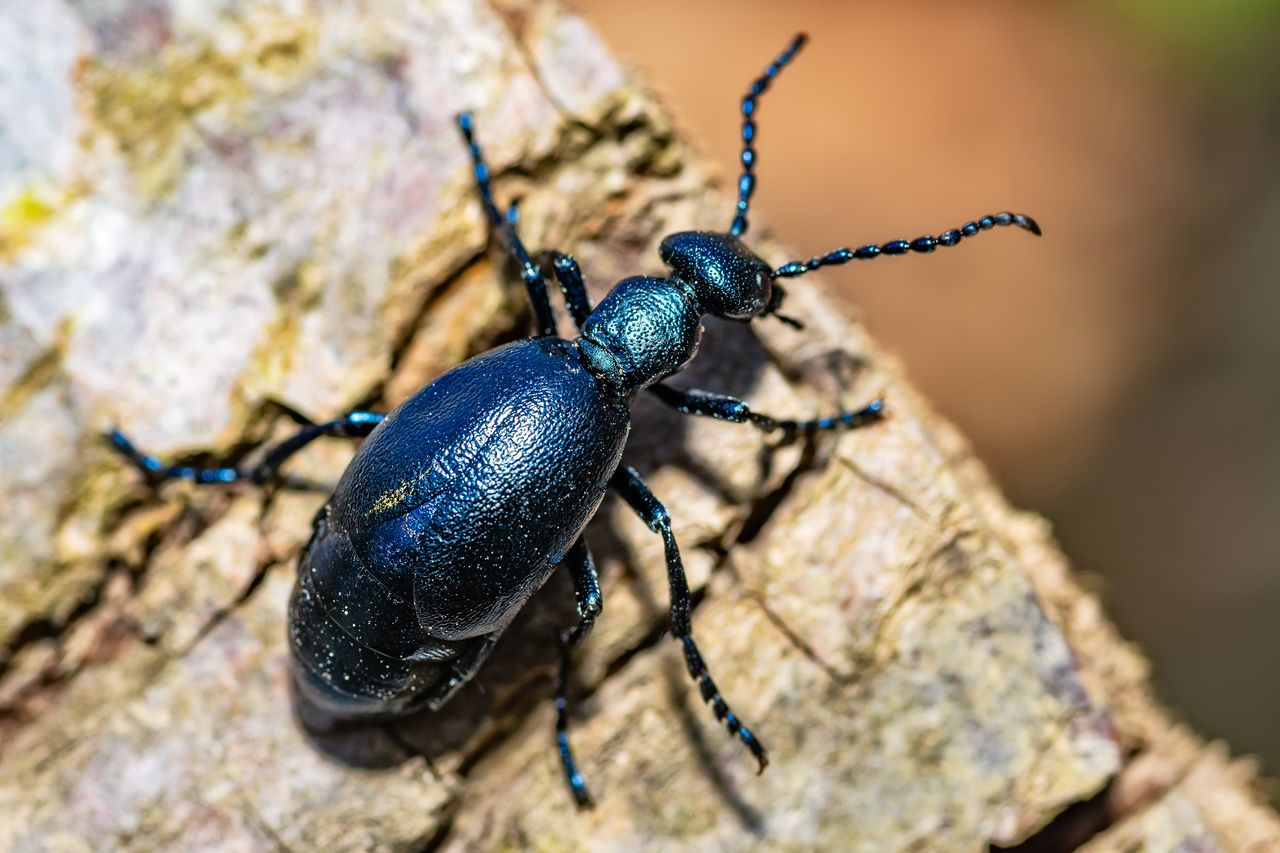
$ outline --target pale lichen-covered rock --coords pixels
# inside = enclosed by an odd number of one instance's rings
[[[90,554],[65,552],[60,540],[67,530],[102,528],[111,506],[84,493],[100,431],[113,422],[127,427],[142,443],[161,451],[230,446],[269,399],[312,414],[342,410],[376,386],[429,294],[482,248],[485,236],[478,216],[459,214],[471,197],[451,117],[462,108],[475,109],[497,157],[534,156],[556,140],[560,121],[555,106],[525,66],[502,19],[478,4],[419,4],[376,12],[359,3],[311,4],[227,3],[221,5],[146,3],[75,6],[55,0],[32,19],[15,6],[0,21],[19,48],[3,52],[6,116],[35,114],[38,130],[0,138],[17,169],[6,175],[4,269],[0,287],[5,344],[6,416],[0,435],[0,489],[14,505],[0,523],[0,643],[42,612],[61,619],[76,590],[89,595],[97,578]],[[58,44],[51,58],[35,46]]]
[[[599,297],[612,280],[656,269],[655,242],[670,230],[725,226],[728,204],[649,98],[636,89],[584,21],[547,2],[179,2],[48,3],[0,12],[0,109],[31,117],[0,132],[0,495],[0,849],[258,849],[581,848],[984,849],[1042,832],[1069,803],[1110,803],[1101,849],[1123,849],[1128,839],[1203,839],[1229,850],[1280,840],[1274,817],[1250,791],[1248,768],[1219,763],[1151,701],[1141,660],[1116,637],[1037,523],[1008,509],[960,441],[905,385],[898,369],[806,279],[787,304],[810,330],[710,322],[702,356],[677,382],[747,396],[760,411],[807,416],[885,393],[893,416],[871,430],[782,444],[741,426],[685,418],[640,399],[628,454],[670,508],[696,595],[695,628],[721,690],[772,749],[764,776],[712,720],[664,633],[667,602],[661,540],[612,500],[589,530],[603,572],[606,612],[577,658],[573,738],[600,806],[590,813],[572,809],[552,747],[549,684],[556,629],[573,617],[567,581],[555,577],[516,622],[479,677],[439,714],[317,737],[303,734],[290,703],[284,613],[296,555],[352,448],[323,442],[289,463],[291,489],[147,487],[99,439],[112,422],[164,454],[236,454],[290,432],[293,413],[320,420],[356,404],[393,405],[453,364],[523,330],[523,294],[483,257],[485,234],[452,115],[473,108],[504,199],[520,197],[525,241],[574,251]]]

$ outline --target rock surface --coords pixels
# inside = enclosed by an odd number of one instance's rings
[[[523,297],[492,262],[452,115],[473,108],[503,199],[520,197],[525,242],[574,251],[598,296],[622,275],[656,271],[656,240],[675,229],[726,226],[727,198],[583,21],[551,4],[268,2],[82,4],[55,0],[0,14],[0,108],[29,117],[0,131],[0,495],[0,846],[4,849],[298,849],[543,848],[984,849],[1069,832],[1081,813],[1094,849],[1264,849],[1280,842],[1280,824],[1250,788],[1252,775],[1172,724],[1149,696],[1144,665],[1079,590],[1039,521],[1010,511],[952,430],[935,417],[857,325],[838,316],[809,279],[793,288],[787,307],[809,330],[710,322],[702,356],[676,383],[747,396],[758,411],[806,417],[885,394],[893,416],[875,428],[788,445],[728,423],[688,420],[641,399],[628,454],[670,508],[698,599],[694,627],[725,696],[771,748],[772,765],[761,778],[740,746],[722,735],[664,636],[666,597],[661,541],[612,500],[589,530],[602,569],[607,611],[576,662],[574,745],[600,806],[587,813],[572,809],[552,746],[549,683],[554,631],[571,617],[568,582],[555,577],[515,624],[481,674],[442,713],[319,737],[304,736],[291,709],[283,615],[298,547],[352,449],[335,440],[290,462],[295,489],[148,487],[104,447],[100,432],[118,423],[149,448],[175,458],[236,457],[291,430],[293,413],[319,420],[356,405],[392,406],[453,364],[525,329]],[[761,241],[771,261],[790,256]]]

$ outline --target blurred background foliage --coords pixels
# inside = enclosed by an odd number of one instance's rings
[[[925,258],[887,259],[828,272],[824,281],[897,353],[934,403],[963,428],[1015,501],[1045,514],[1124,632],[1148,651],[1162,696],[1206,736],[1228,738],[1237,752],[1260,754],[1266,773],[1280,774],[1280,263],[1275,257],[1280,218],[1280,4],[1270,0],[1132,0],[1019,3],[1014,0],[859,2],[704,0],[652,0],[642,8],[612,0],[577,0],[617,52],[645,72],[701,147],[730,174],[737,164],[739,99],[746,84],[797,29],[814,37],[805,54],[771,91],[760,109],[758,222],[804,255],[844,245],[935,233],[983,213],[1012,208],[1035,215],[1046,228],[1041,241],[1005,230]]]
[[[1280,63],[1280,45],[1275,41],[1280,29],[1280,3],[1268,0],[1096,0],[1099,9],[1115,11],[1122,24],[1132,27],[1137,49],[1152,49],[1185,73],[1230,94],[1236,93],[1247,103],[1253,98],[1275,91],[1275,74]]]

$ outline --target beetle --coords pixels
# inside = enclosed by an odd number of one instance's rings
[[[596,569],[583,533],[610,488],[663,540],[670,590],[670,633],[681,644],[689,675],[721,724],[752,754],[762,772],[768,762],[766,747],[725,701],[692,634],[690,592],[668,511],[634,468],[620,463],[630,427],[630,403],[646,390],[677,411],[790,434],[871,425],[884,415],[883,400],[814,421],[784,420],[756,412],[739,398],[664,385],[696,355],[705,315],[743,321],[772,316],[799,328],[802,324],[779,313],[786,293],[779,281],[855,260],[935,251],[997,226],[1013,225],[1039,235],[1034,219],[1010,212],[987,216],[934,236],[847,248],[773,268],[743,243],[756,181],[755,116],[760,97],[806,41],[801,33],[766,67],[741,100],[741,166],[734,217],[727,232],[687,231],[666,236],[658,248],[667,276],[633,276],[618,282],[598,305],[591,305],[579,266],[570,255],[551,250],[532,257],[520,240],[516,205],[501,214],[492,195],[490,176],[469,112],[457,118],[490,232],[519,268],[537,323],[537,335],[481,354],[448,371],[388,414],[360,411],[305,428],[269,450],[253,468],[172,466],[138,450],[119,429],[109,435],[116,448],[153,479],[179,478],[203,484],[248,480],[265,484],[287,459],[320,436],[365,439],[314,522],[290,601],[288,634],[297,689],[305,701],[336,720],[382,719],[440,707],[476,672],[519,610],[557,569],[572,576],[578,623],[563,631],[555,692],[557,746],[570,791],[579,806],[592,803],[569,744],[567,688],[572,649],[584,640],[604,606]],[[579,336],[559,338],[546,284],[551,277],[559,287]]]

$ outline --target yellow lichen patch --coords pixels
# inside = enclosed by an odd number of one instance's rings
[[[185,148],[198,144],[201,137],[190,132],[191,123],[201,116],[215,116],[220,126],[234,127],[256,87],[277,88],[301,77],[312,60],[317,39],[313,24],[301,17],[257,13],[227,24],[233,29],[214,47],[212,43],[175,43],[164,47],[154,61],[141,65],[110,65],[94,59],[85,65],[80,78],[92,117],[102,129],[114,139],[134,175],[141,192],[154,198],[169,193],[182,173]]]
[[[315,263],[303,262],[274,281],[271,286],[277,302],[275,315],[269,324],[243,373],[235,396],[242,401],[255,401],[272,394],[285,385],[288,375],[293,368],[299,342],[304,337],[300,319],[319,304],[323,296],[325,281],[323,269]]]
[[[51,193],[32,188],[28,188],[20,193],[0,210],[0,260],[7,261],[11,260],[30,243],[34,236],[55,214],[62,199],[53,197]]]
[[[284,15],[271,10],[257,10],[244,19],[245,48],[241,56],[242,62],[268,74],[284,79],[294,79],[311,65],[319,35],[306,17]]]

